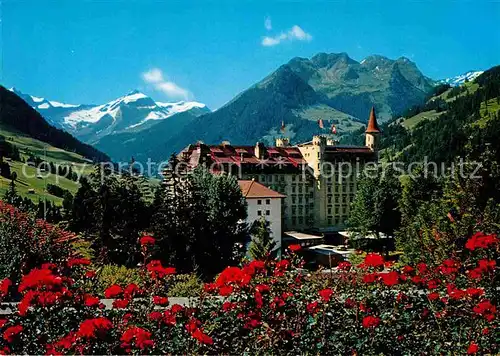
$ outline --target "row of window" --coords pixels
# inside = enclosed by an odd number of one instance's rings
[[[258,216],[263,216],[263,212],[262,210],[258,210],[257,213]],[[268,216],[270,215],[270,210],[265,210],[265,215]]]
[[[271,200],[270,199],[266,199],[265,202],[266,205],[270,205],[271,204]],[[257,205],[262,205],[262,200],[260,199],[257,200]]]

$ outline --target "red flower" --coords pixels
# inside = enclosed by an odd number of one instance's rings
[[[270,287],[268,285],[262,284],[260,284],[255,287],[255,288],[257,292],[261,293],[265,292],[269,292],[270,291]]]
[[[473,308],[473,311],[477,314],[482,315],[485,319],[489,321],[493,321],[495,317],[496,312],[496,308],[489,300],[485,299]]]
[[[328,288],[329,289],[324,289],[319,291],[319,294],[321,298],[325,303],[329,302],[330,299],[333,294],[333,290]]]
[[[87,271],[85,274],[85,277],[90,278],[92,278],[96,276],[96,272],[92,270],[89,270],[91,271]]]
[[[233,291],[233,287],[231,286],[221,286],[219,289],[219,294],[222,296],[227,296],[231,295]]]
[[[465,247],[470,250],[472,251],[476,249],[477,248],[488,248],[493,245],[494,245],[499,242],[498,241],[497,236],[494,234],[486,235],[481,232],[479,232],[475,234],[466,242]]]
[[[367,254],[364,260],[364,265],[370,267],[376,267],[383,266],[384,264],[384,258],[380,255],[376,253],[370,253],[368,254]]]
[[[309,303],[306,307],[306,309],[309,314],[315,314],[317,311],[318,307],[318,303],[319,302],[315,301],[311,303]]]
[[[228,312],[226,311],[230,311],[236,307],[236,304],[228,301],[227,301],[223,303],[222,307],[223,311]]]
[[[436,300],[440,297],[439,293],[434,292],[429,294],[428,295],[428,299],[432,301],[435,300]]]
[[[216,285],[220,287],[221,286],[229,284],[233,284],[233,283],[238,285],[243,286],[247,285],[250,281],[252,277],[241,269],[237,267],[228,267],[222,271],[217,278]]]
[[[92,262],[88,259],[84,258],[73,258],[68,260],[67,265],[70,267],[81,265],[90,265],[91,263]]]
[[[170,309],[173,313],[177,313],[183,310],[184,308],[184,307],[178,304],[174,304]]]
[[[8,321],[7,319],[0,319],[0,329],[3,328]]]
[[[129,299],[133,297],[138,294],[140,294],[142,293],[140,289],[135,283],[131,283],[125,288],[124,293],[125,298]]]
[[[470,297],[479,297],[483,295],[484,294],[484,290],[480,288],[468,288],[467,287],[466,292]]]
[[[374,328],[378,326],[380,322],[380,319],[377,317],[371,316],[367,316],[363,318],[362,325],[365,328]]]
[[[351,268],[352,264],[350,262],[346,261],[342,262],[340,262],[338,266],[338,269],[341,270],[349,270]]]
[[[296,252],[300,250],[301,250],[302,247],[298,244],[294,244],[287,247],[293,252]]]
[[[140,243],[142,246],[149,245],[154,245],[156,241],[154,237],[147,235],[145,235],[140,238]]]
[[[145,348],[150,347],[154,345],[153,341],[151,339],[151,333],[141,328],[136,326],[132,326],[123,333],[120,339],[122,342],[122,347],[129,348],[134,345],[141,350]]]
[[[10,279],[6,278],[0,282],[0,298],[1,298],[5,297],[8,293],[9,289],[12,284],[12,282]]]
[[[377,274],[375,273],[365,273],[367,274],[363,275],[363,282],[369,284],[375,282],[377,278]]]
[[[200,329],[197,328],[191,335],[201,343],[206,344],[213,344],[213,339],[207,335],[203,333]]]
[[[157,296],[153,296],[153,302],[155,305],[159,305],[164,306],[168,305],[169,301],[167,297]]]
[[[93,307],[99,305],[100,301],[101,300],[97,297],[90,295],[88,295],[88,294],[84,296],[84,304],[88,307]]]
[[[408,274],[412,272],[413,270],[414,272],[414,268],[410,266],[406,265],[408,266],[404,266],[402,269],[402,272],[406,274]]]
[[[113,298],[118,296],[122,294],[123,292],[123,290],[119,285],[115,284],[106,289],[104,293],[105,297],[109,299],[109,298]]]
[[[48,269],[34,269],[27,274],[28,275],[23,276],[20,284],[18,290],[22,292],[28,289],[36,289],[41,287],[45,287],[50,289],[62,285],[62,278],[53,274],[52,270]]]
[[[378,274],[382,277],[382,279],[385,285],[390,286],[392,286],[398,284],[399,276],[399,275],[396,271],[392,271],[387,273],[382,273]]]
[[[119,309],[123,309],[127,307],[129,303],[129,300],[125,299],[116,299],[113,303],[113,308]]]
[[[12,326],[6,329],[3,334],[3,338],[8,342],[11,343],[15,340],[16,336],[22,332],[23,331],[23,327],[20,325],[15,325],[17,326]]]
[[[83,338],[87,338],[88,339],[96,337],[103,337],[109,330],[113,328],[113,325],[110,320],[104,317],[98,317],[100,318],[88,319],[81,323],[77,332],[77,335]]]
[[[478,352],[479,348],[477,344],[473,342],[469,345],[469,346],[467,350],[467,354],[474,354]]]
[[[166,267],[166,268],[162,266],[160,261],[158,260],[153,260],[146,266],[147,270],[151,273],[152,278],[162,278],[166,276],[167,275],[175,274],[176,272],[175,268],[171,267]]]

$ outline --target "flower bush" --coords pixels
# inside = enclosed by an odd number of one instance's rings
[[[108,308],[98,296],[91,294],[97,279],[88,260],[72,259],[60,264],[44,263],[24,274],[18,284],[7,279],[0,281],[0,298],[7,302],[14,291],[23,295],[16,312],[0,317],[0,353],[15,354],[294,354],[302,353],[325,354],[496,354],[500,352],[498,333],[499,321],[497,307],[499,293],[498,270],[499,242],[495,235],[476,234],[465,243],[464,249],[438,264],[395,267],[380,255],[371,253],[357,267],[345,261],[332,273],[310,273],[302,269],[303,262],[297,253],[300,249],[293,247],[281,261],[253,261],[239,267],[231,266],[222,271],[212,283],[207,283],[194,305],[188,307],[170,303],[168,296],[176,270],[157,261],[146,261],[140,285],[135,283],[109,285],[104,292],[105,297],[113,299]],[[142,244],[146,249],[153,244]]]

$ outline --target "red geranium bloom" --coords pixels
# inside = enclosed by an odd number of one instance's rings
[[[96,272],[92,270],[89,270],[91,271],[87,271],[85,274],[85,277],[90,278],[92,278],[96,276]]]
[[[428,295],[428,299],[431,300],[435,300],[439,299],[440,296],[439,293],[434,292],[429,294]]]
[[[466,291],[467,294],[472,297],[479,297],[483,295],[484,294],[484,290],[480,288],[467,288]]]
[[[318,308],[318,303],[319,302],[315,301],[311,303],[309,303],[306,307],[306,309],[309,314],[315,314]]]
[[[7,319],[0,319],[0,328],[3,328],[8,321]]]
[[[159,305],[163,306],[168,305],[169,301],[167,297],[157,296],[153,296],[153,302],[155,305]]]
[[[375,273],[367,273],[363,275],[363,282],[369,284],[375,282],[377,278],[377,274]]]
[[[364,260],[364,265],[370,267],[376,267],[383,266],[384,264],[384,259],[380,254],[374,253],[370,253],[368,254],[367,254]]]
[[[362,325],[365,328],[374,328],[378,326],[380,322],[380,319],[377,317],[371,316],[367,316],[363,318]]]
[[[268,285],[262,284],[260,284],[255,287],[256,291],[261,293],[265,292],[269,292],[270,291],[270,287]]]
[[[293,252],[296,252],[300,250],[301,250],[302,247],[298,244],[294,244],[287,247]]]
[[[77,331],[78,336],[85,338],[103,337],[107,332],[109,330],[113,327],[113,325],[110,320],[104,317],[98,317],[100,318],[89,319],[85,320],[80,324],[78,332]]]
[[[219,294],[222,296],[227,296],[231,295],[233,291],[233,287],[231,286],[223,286],[219,288]]]
[[[52,270],[48,269],[34,269],[27,274],[28,275],[23,276],[20,284],[18,290],[22,292],[28,289],[36,289],[41,287],[52,288],[62,285],[62,278],[53,274]]]
[[[380,273],[379,275],[381,276],[383,281],[385,285],[390,286],[392,286],[398,284],[399,278],[399,274],[395,271],[390,271],[392,272],[384,273]]]
[[[156,240],[152,236],[146,235],[145,235],[140,238],[140,243],[142,246],[149,245],[154,245]]]
[[[134,296],[142,293],[142,292],[138,286],[134,283],[131,283],[125,288],[124,293],[125,298],[130,298],[134,297]]]
[[[23,327],[20,325],[15,325],[17,326],[12,326],[6,329],[3,334],[3,338],[8,342],[10,343],[13,342],[17,335],[21,333],[23,331]]]
[[[12,282],[10,279],[6,278],[0,282],[0,298],[1,298],[5,297],[8,293],[9,289],[12,284]]]
[[[481,232],[479,232],[475,234],[466,242],[465,247],[470,250],[474,250],[477,248],[487,248],[499,242],[496,235],[494,234],[487,235]]]
[[[340,270],[348,270],[350,269],[352,265],[351,263],[347,261],[344,261],[339,263],[338,268]]]
[[[328,288],[319,291],[319,294],[321,298],[324,302],[329,302],[333,294],[333,290]]]
[[[203,333],[200,329],[197,328],[191,335],[201,343],[206,344],[213,344],[213,339],[207,335]]]
[[[88,294],[84,296],[84,304],[89,307],[93,307],[99,305],[100,301],[101,300],[97,297],[90,295],[88,295]]]
[[[474,354],[478,352],[479,348],[477,344],[473,342],[469,345],[469,346],[467,350],[467,354]]]
[[[177,313],[183,310],[184,308],[184,307],[178,304],[174,304],[170,309],[173,313]]]
[[[123,309],[127,307],[129,303],[129,300],[125,299],[118,299],[113,302],[113,308],[119,309]]]
[[[414,268],[410,266],[406,265],[408,266],[404,266],[402,269],[402,272],[406,274],[408,274],[412,272],[413,270],[414,272]]]
[[[73,258],[68,260],[67,265],[70,267],[81,265],[90,265],[91,263],[92,262],[88,259],[84,258]]]
[[[223,311],[225,311],[226,312],[231,310],[235,308],[237,304],[227,301],[223,303],[222,307]]]
[[[482,315],[485,319],[489,321],[493,321],[495,317],[496,312],[496,308],[489,300],[485,299],[473,308],[473,311],[477,314]]]
[[[115,284],[106,289],[104,294],[106,298],[113,298],[118,296],[122,294],[123,292],[123,290],[119,285]]]
[[[151,338],[151,333],[141,328],[136,326],[132,326],[124,332],[120,339],[122,342],[122,347],[129,348],[134,345],[140,349],[144,349],[144,348],[153,346],[154,344]]]

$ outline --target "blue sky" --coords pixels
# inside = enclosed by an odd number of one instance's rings
[[[347,52],[353,59],[360,60],[371,54],[380,54],[392,58],[406,56],[415,62],[424,74],[433,78],[442,78],[459,74],[472,69],[484,69],[500,64],[500,2],[496,1],[296,1],[127,1],[2,0],[1,5],[1,64],[0,83],[8,87],[15,86],[24,92],[68,103],[104,103],[137,88],[159,101],[171,101],[186,98],[200,101],[216,109],[295,56],[309,57],[319,52]]]

